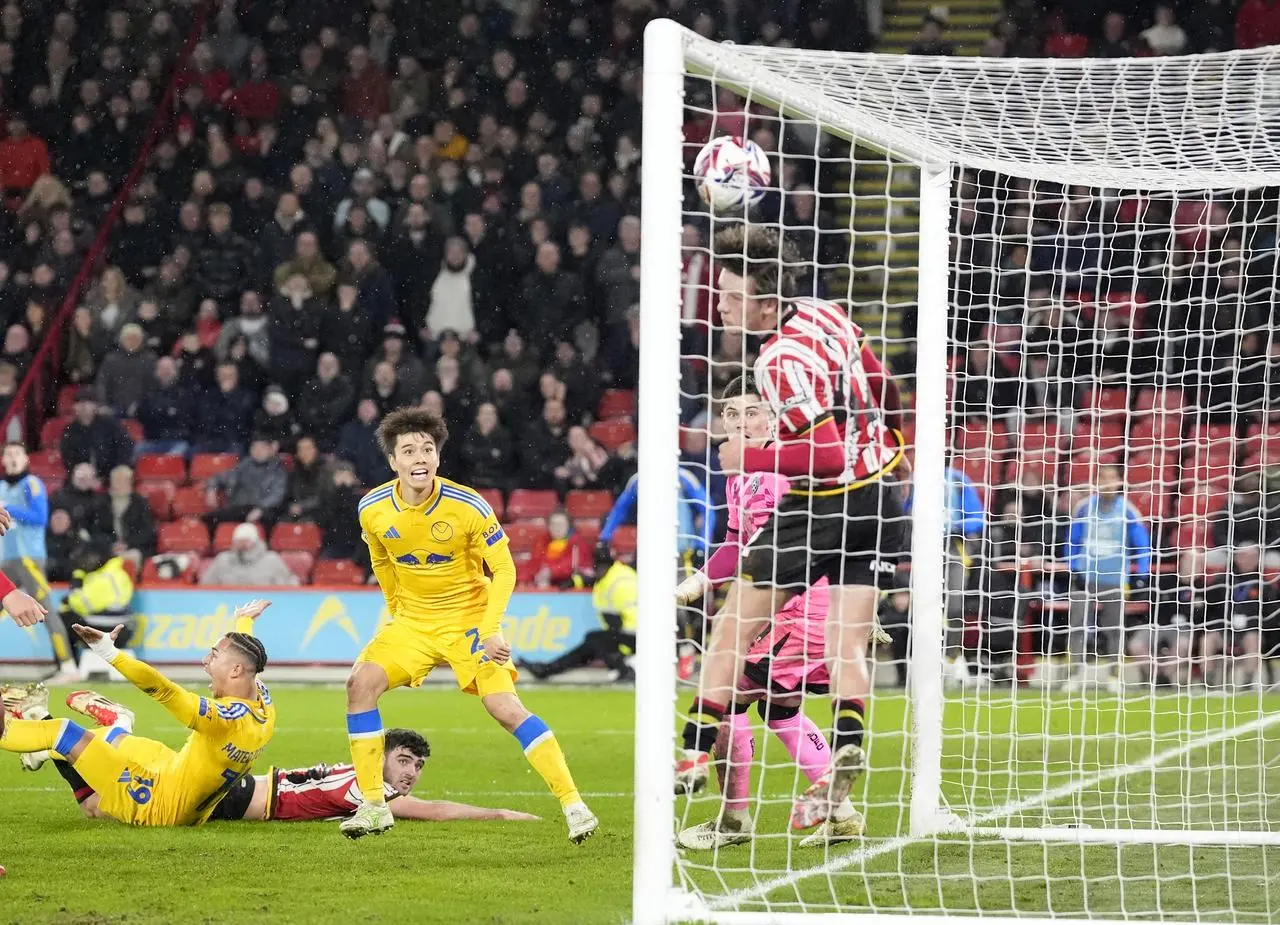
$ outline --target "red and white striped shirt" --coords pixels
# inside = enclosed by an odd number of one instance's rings
[[[321,779],[308,778],[299,783],[290,782],[290,774],[301,776],[307,774],[307,769],[297,772],[273,768],[274,795],[269,804],[270,819],[278,821],[294,821],[340,819],[352,815],[363,800],[352,765],[336,765],[328,768]],[[398,791],[384,782],[384,798],[389,800],[399,796]]]
[[[842,438],[844,467],[837,479],[814,478],[813,482],[845,484],[875,475],[894,458],[896,444],[885,424],[877,396],[873,394],[863,362],[862,331],[835,302],[806,298],[791,301],[782,315],[778,332],[764,344],[755,366],[755,377],[764,399],[769,402],[779,421],[779,443],[798,443],[828,416],[833,419]]]

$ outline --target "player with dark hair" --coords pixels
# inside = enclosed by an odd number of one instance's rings
[[[733,434],[720,446],[719,459],[725,473],[767,473],[786,477],[791,485],[763,527],[744,547],[740,574],[715,621],[703,666],[701,695],[694,703],[682,736],[687,755],[678,765],[678,781],[690,790],[707,777],[710,754],[722,721],[729,712],[747,651],[788,599],[826,577],[831,601],[824,634],[834,713],[831,771],[810,786],[795,809],[805,820],[824,820],[840,805],[867,764],[863,748],[870,681],[867,653],[876,614],[879,582],[892,576],[905,549],[902,498],[892,473],[903,461],[901,442],[890,430],[898,409],[896,389],[862,339],[862,333],[837,303],[796,296],[792,269],[803,263],[772,229],[740,223],[718,233],[713,243],[718,269],[718,311],[725,328],[764,339],[753,373],[760,393],[777,417],[777,440],[764,446]]]
[[[20,753],[48,750],[54,755],[55,766],[76,792],[89,788],[98,794],[100,812],[125,823],[142,826],[200,825],[207,820],[218,804],[252,769],[253,763],[273,737],[276,719],[269,691],[257,678],[267,665],[266,647],[252,634],[252,623],[271,603],[257,599],[235,609],[236,631],[224,635],[205,657],[203,666],[210,677],[212,697],[200,696],[177,685],[154,668],[116,649],[114,643],[123,626],[108,633],[78,624],[71,628],[93,651],[192,730],[182,750],[176,753],[160,742],[132,735],[113,705],[89,691],[76,692],[68,698],[68,706],[93,718],[102,728],[90,731],[69,720],[30,717],[30,708],[23,711],[24,719],[8,719],[0,736],[0,749]]]
[[[266,774],[243,776],[212,812],[208,821],[307,821],[341,819],[353,815],[363,799],[350,764],[322,765],[290,770],[271,767]],[[420,779],[431,750],[425,737],[409,729],[391,729],[386,732],[383,776],[388,804],[398,819],[437,821],[485,820],[538,821],[538,816],[506,809],[492,809],[448,801],[419,799],[410,795]],[[133,711],[94,692],[84,691],[71,695],[83,705],[91,703],[96,715],[132,727]],[[89,818],[103,818],[98,794],[87,786],[72,789],[83,814]]]
[[[478,492],[437,475],[441,450],[448,435],[443,419],[421,408],[402,408],[388,414],[379,425],[378,441],[396,478],[370,491],[357,506],[363,536],[370,549],[373,570],[387,602],[392,621],[382,627],[358,657],[347,683],[347,725],[353,765],[364,803],[339,828],[351,839],[383,832],[394,826],[394,816],[386,801],[383,782],[384,734],[377,702],[391,688],[420,685],[433,668],[447,663],[463,691],[478,696],[488,713],[519,742],[527,759],[562,805],[571,842],[579,843],[594,832],[599,822],[582,800],[555,736],[544,721],[526,709],[515,692],[511,648],[502,635],[502,620],[516,583],[516,571],[506,536],[492,509]]]

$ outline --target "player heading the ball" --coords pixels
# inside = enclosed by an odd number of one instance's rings
[[[339,827],[351,839],[384,832],[395,824],[383,794],[384,731],[376,702],[390,688],[420,685],[434,667],[449,664],[462,691],[478,696],[488,713],[519,742],[528,760],[560,802],[572,842],[579,843],[594,832],[599,822],[581,799],[556,738],[545,722],[524,707],[513,688],[517,672],[510,661],[511,649],[503,637],[501,623],[517,578],[507,538],[492,509],[477,492],[436,474],[448,430],[441,418],[421,408],[401,408],[385,416],[379,427],[377,440],[397,478],[370,491],[357,506],[363,537],[370,549],[373,569],[392,616],[359,655],[347,683],[347,724],[353,764],[364,803]],[[483,574],[487,564],[492,580]]]
[[[754,370],[756,385],[777,419],[777,440],[764,446],[737,433],[720,444],[719,459],[724,473],[768,473],[787,477],[791,486],[755,537],[744,546],[740,576],[713,625],[699,692],[682,735],[686,754],[678,771],[690,783],[706,775],[707,761],[721,724],[734,702],[734,688],[752,644],[787,600],[825,578],[829,583],[830,606],[825,625],[825,650],[830,676],[833,712],[831,773],[811,786],[794,811],[809,823],[829,820],[867,764],[863,748],[870,683],[867,654],[878,602],[878,580],[892,576],[905,549],[903,499],[891,472],[903,462],[900,440],[888,429],[882,408],[888,391],[880,363],[863,343],[862,332],[838,303],[795,296],[794,272],[803,262],[774,229],[742,222],[716,233],[713,248],[718,267],[718,313],[725,328],[764,339]]]

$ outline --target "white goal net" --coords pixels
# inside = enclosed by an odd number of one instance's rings
[[[643,578],[637,674],[635,922],[775,922],[829,915],[850,922],[884,917],[1261,923],[1280,921],[1280,309],[1280,48],[1176,58],[1067,61],[903,57],[716,45],[664,21],[646,33],[642,260],[639,568]],[[911,554],[881,578],[877,612],[888,639],[874,648],[865,706],[867,768],[849,794],[863,830],[791,827],[793,808],[832,751],[798,742],[816,729],[829,747],[833,700],[807,671],[825,660],[805,649],[807,689],[769,674],[726,698],[697,671],[731,579],[688,609],[675,607],[676,584],[697,564],[697,544],[677,534],[679,467],[708,486],[722,543],[729,502],[720,457],[727,385],[751,368],[764,340],[722,326],[713,235],[744,217],[708,214],[689,172],[703,142],[724,134],[749,138],[770,153],[771,187],[745,220],[785,236],[797,296],[833,302],[853,320],[902,399],[876,396],[907,448],[894,488],[906,501]],[[676,795],[672,780],[693,732],[724,714],[706,788]],[[694,849],[690,832],[707,822],[719,834]],[[762,661],[739,645],[736,662]]]

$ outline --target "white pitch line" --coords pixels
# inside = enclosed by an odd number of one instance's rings
[[[981,826],[1013,816],[1026,810],[1045,806],[1106,782],[1150,770],[1195,751],[1254,732],[1260,732],[1280,722],[1280,711],[1183,745],[1158,752],[1139,762],[1110,769],[1002,806],[970,819],[968,826]],[[712,910],[730,909],[815,876],[832,874],[927,840],[937,835],[964,834],[963,830],[956,832],[941,832],[921,836],[903,835],[844,854],[825,863],[777,877],[749,888],[734,891],[708,901],[707,906]]]

